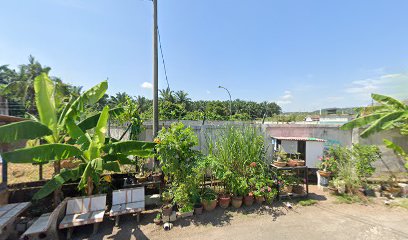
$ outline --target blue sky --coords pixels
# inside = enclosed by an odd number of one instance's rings
[[[187,91],[192,99],[228,99],[226,92],[217,88],[219,84],[229,89],[233,98],[258,101],[277,101],[285,111],[297,111],[314,110],[325,107],[348,107],[370,103],[370,92],[387,94],[403,99],[408,98],[408,8],[408,1],[365,0],[353,1],[301,0],[295,1],[247,0],[159,0],[159,26],[171,89]],[[42,63],[53,68],[52,75],[61,77],[64,81],[87,88],[109,77],[109,93],[124,92],[134,95],[152,96],[150,84],[152,77],[152,2],[145,0],[123,0],[119,1],[93,0],[23,0],[9,1],[3,0],[1,6],[0,65],[9,63],[12,67],[27,62],[28,54],[32,54]],[[159,65],[159,88],[166,87],[163,68]]]

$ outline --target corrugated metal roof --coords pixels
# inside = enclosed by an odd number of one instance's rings
[[[277,137],[273,136],[272,138],[278,139],[280,140],[297,141],[313,141],[322,142],[326,142],[326,140],[317,138],[309,137]]]

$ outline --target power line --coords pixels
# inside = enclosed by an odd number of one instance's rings
[[[169,85],[167,73],[166,66],[163,53],[162,48],[160,35],[159,28],[157,28],[158,35],[158,39],[159,43],[160,51],[162,59],[163,66],[164,68],[165,77],[167,84],[168,89],[169,87]]]

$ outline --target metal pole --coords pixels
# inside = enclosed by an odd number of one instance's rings
[[[229,96],[230,102],[229,106],[230,104],[230,120],[232,117],[232,100],[231,95],[228,89],[224,87],[220,86],[217,88],[222,88],[226,90]]]
[[[158,102],[158,36],[157,29],[158,31],[157,14],[157,0],[153,0],[153,19],[154,17],[153,26],[153,138],[157,136],[159,124],[159,120],[158,113],[159,115]]]

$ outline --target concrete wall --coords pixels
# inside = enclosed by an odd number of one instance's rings
[[[405,169],[403,160],[398,158],[393,152],[385,147],[381,139],[385,138],[394,141],[408,151],[408,137],[403,138],[397,131],[382,132],[374,135],[366,139],[359,137],[359,130],[347,131],[340,130],[338,125],[325,125],[321,124],[317,125],[303,124],[257,124],[237,122],[232,122],[215,121],[207,122],[203,126],[201,121],[181,121],[186,125],[192,127],[199,138],[199,145],[197,149],[207,153],[206,142],[212,137],[216,137],[219,129],[228,124],[240,125],[249,124],[259,127],[260,131],[264,133],[265,141],[267,144],[267,158],[271,161],[273,149],[270,136],[283,137],[313,137],[328,140],[325,144],[325,148],[335,145],[350,146],[354,143],[369,144],[378,145],[382,153],[382,158],[375,163],[377,170],[375,175],[380,175],[392,173],[402,173],[406,174],[407,170]],[[139,137],[140,140],[152,141],[152,127],[151,123],[146,123],[142,132]],[[124,129],[123,127],[112,127],[115,133],[111,136],[120,136]],[[172,121],[161,121],[160,126],[165,127],[169,127]]]

